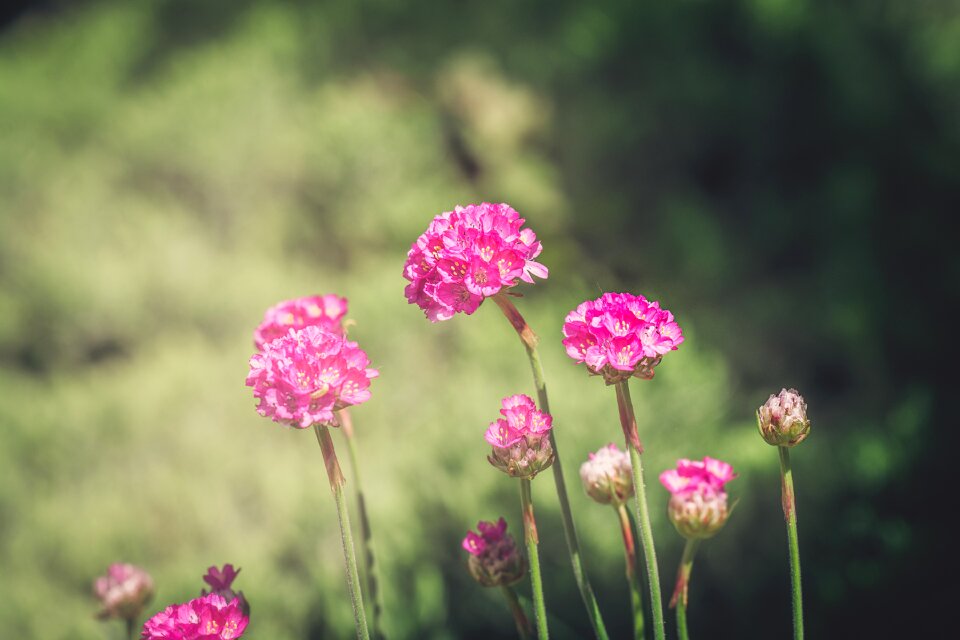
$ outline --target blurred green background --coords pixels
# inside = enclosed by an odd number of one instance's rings
[[[494,305],[434,326],[402,297],[404,252],[433,216],[460,203],[505,200],[517,208],[543,241],[549,280],[522,288],[521,309],[540,335],[561,453],[591,576],[612,633],[627,637],[629,609],[615,515],[584,497],[575,471],[588,451],[621,439],[613,391],[568,361],[559,342],[564,313],[602,290],[642,291],[675,312],[688,339],[648,383],[634,384],[664,590],[670,592],[682,542],[665,517],[666,495],[655,476],[678,458],[711,455],[732,462],[741,475],[729,488],[741,502],[726,529],[701,548],[691,588],[691,634],[743,638],[788,637],[790,604],[776,452],[756,435],[753,413],[769,394],[793,385],[807,396],[814,431],[794,455],[809,636],[916,637],[957,591],[937,585],[952,569],[943,514],[955,419],[939,369],[949,362],[947,302],[957,298],[956,240],[945,221],[960,212],[960,10],[956,2],[762,0],[654,2],[344,0],[322,3],[180,2],[46,2],[5,10],[0,38],[0,632],[4,638],[103,638],[120,630],[95,621],[90,582],[115,560],[135,562],[153,573],[159,593],[149,612],[196,595],[206,566],[233,561],[254,613],[247,637],[264,639],[349,637],[353,631],[333,506],[313,434],[283,429],[256,415],[245,377],[252,332],[266,307],[286,298],[333,291],[350,298],[352,333],[382,371],[369,402],[353,412],[383,582],[387,633],[391,638],[512,636],[512,624],[498,593],[471,582],[459,540],[477,520],[505,515],[519,534],[517,485],[488,466],[482,433],[505,394],[534,391],[521,345]],[[589,629],[566,558],[551,478],[534,482],[552,633],[559,638],[583,637]]]

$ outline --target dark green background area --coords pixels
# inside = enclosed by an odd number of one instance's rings
[[[626,637],[629,607],[615,515],[584,497],[575,471],[588,452],[620,437],[613,391],[569,362],[559,342],[564,313],[602,291],[627,290],[659,299],[676,314],[688,340],[665,358],[653,382],[633,384],[664,590],[669,594],[683,543],[664,516],[667,496],[655,476],[679,457],[715,456],[733,463],[741,475],[729,488],[739,504],[726,529],[702,547],[691,586],[690,634],[743,638],[789,637],[787,541],[780,511],[777,455],[756,435],[753,413],[769,394],[792,385],[808,397],[812,436],[793,452],[809,637],[918,637],[952,601],[946,520],[954,505],[949,478],[955,418],[946,388],[952,361],[948,305],[957,298],[960,275],[950,220],[960,208],[960,3],[891,1],[459,2],[364,0],[337,2],[48,2],[6,11],[0,37],[0,633],[11,638],[101,638],[120,631],[95,622],[89,584],[111,561],[128,560],[151,570],[159,588],[152,610],[195,594],[208,564],[234,562],[253,609],[249,638],[349,637],[353,623],[343,581],[336,520],[313,435],[280,428],[257,416],[244,379],[253,330],[267,307],[282,299],[329,291],[349,297],[354,336],[383,372],[355,418],[391,637],[510,637],[513,626],[498,595],[471,582],[459,542],[476,520],[505,516],[520,534],[516,484],[487,465],[482,434],[506,394],[533,391],[522,348],[494,306],[433,326],[402,298],[405,250],[437,213],[468,202],[505,201],[517,208],[543,241],[549,280],[522,287],[521,309],[540,336],[561,453],[590,572],[611,632]],[[567,563],[552,480],[534,482],[551,630],[556,638],[583,636],[589,628]]]

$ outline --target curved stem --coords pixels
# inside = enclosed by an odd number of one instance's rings
[[[525,540],[528,553],[534,610],[538,639],[547,640],[549,636],[547,625],[547,618],[540,572],[538,548],[538,536],[532,501],[531,480],[523,477],[520,481],[521,502],[523,517]]]
[[[694,557],[699,546],[699,539],[687,539],[678,571],[677,582],[670,606],[676,606],[676,611],[678,634],[680,640],[689,640],[686,616],[686,610],[688,602],[688,588]]]
[[[579,546],[579,542],[565,485],[560,457],[555,436],[555,430],[551,429],[549,433],[550,443],[555,453],[555,460],[552,467],[556,489],[560,506],[564,534],[576,582],[589,617],[594,633],[599,640],[609,640],[597,601],[586,573]],[[498,294],[492,298],[517,332],[525,348],[531,367],[540,410],[550,414],[547,391],[542,367],[537,349],[539,339],[510,300],[504,294]]]
[[[316,436],[322,452],[327,473],[337,509],[345,564],[347,585],[353,608],[357,638],[364,640],[369,640],[369,633],[357,569],[357,565],[348,511],[343,489],[345,480],[339,465],[332,440],[326,425],[314,425]]]
[[[382,640],[386,638],[382,626],[382,614],[383,610],[382,595],[379,589],[379,568],[374,553],[372,541],[372,532],[365,503],[365,498],[362,488],[360,471],[353,432],[352,419],[349,412],[346,408],[336,412],[341,426],[341,430],[347,443],[348,455],[353,473],[356,501],[357,502],[365,571],[365,584],[372,606],[372,636],[377,639]]]
[[[794,636],[795,640],[803,640],[803,621],[801,575],[795,497],[791,466],[789,456],[789,448],[778,446],[782,480],[782,506],[787,527],[790,562],[793,620]]]
[[[518,633],[522,640],[528,640],[531,636],[530,625],[522,606],[515,591],[512,586],[504,585],[501,588],[507,601],[508,606],[514,618]]]
[[[654,636],[656,640],[664,640],[665,634],[661,592],[656,555],[645,491],[641,458],[642,447],[639,440],[635,416],[627,381],[616,382],[616,391],[620,418],[631,460],[638,520],[650,591]]]
[[[636,550],[631,522],[625,505],[620,504],[617,508],[625,552],[626,577],[630,590],[633,618],[634,636],[635,640],[641,640],[645,637],[642,595],[637,568]]]

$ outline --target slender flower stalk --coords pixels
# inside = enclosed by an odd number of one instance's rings
[[[598,640],[607,640],[608,637],[599,607],[585,569],[564,479],[555,437],[552,429],[548,437],[554,452],[553,474],[560,507],[565,538],[575,578],[588,614],[594,632]],[[540,410],[546,413],[550,413],[548,396],[542,367],[537,349],[539,338],[522,316],[510,299],[503,294],[498,294],[492,298],[516,331],[526,351],[531,367]]]
[[[686,609],[688,601],[688,587],[694,559],[700,540],[695,538],[689,538],[686,542],[678,572],[676,592],[674,596],[676,611],[678,634],[680,640],[689,640],[686,616]]]
[[[630,456],[633,473],[634,490],[642,548],[643,547],[651,598],[654,637],[658,640],[663,640],[665,636],[661,591],[658,567],[644,484],[641,456],[643,449],[639,439],[636,421],[627,380],[621,380],[615,385],[620,418]]]
[[[382,640],[386,637],[382,627],[382,616],[383,610],[382,595],[379,588],[379,566],[376,559],[372,542],[372,530],[367,512],[353,430],[352,418],[347,408],[339,411],[337,415],[347,446],[348,454],[353,475],[354,490],[360,522],[360,529],[365,571],[365,585],[372,607],[372,637]]]
[[[346,568],[346,580],[353,608],[357,638],[363,640],[369,640],[370,636],[364,607],[348,510],[343,490],[345,479],[340,468],[328,427],[323,424],[315,424],[314,428],[322,453],[331,489],[336,505]]]
[[[788,447],[778,446],[782,480],[782,504],[787,527],[790,564],[793,620],[794,636],[795,640],[802,640],[804,634],[803,625],[801,574],[795,496]]]
[[[501,588],[515,621],[519,637],[523,640],[529,640],[531,636],[530,624],[517,595],[512,586],[504,585]]]
[[[520,481],[521,504],[523,513],[524,534],[528,555],[535,617],[537,630],[537,636],[539,640],[547,640],[549,636],[546,612],[539,561],[537,528],[532,501],[531,480],[523,477]]]
[[[634,639],[639,640],[645,639],[645,625],[642,596],[637,566],[636,550],[631,522],[626,506],[622,504],[617,508],[625,552],[626,576],[630,591],[634,625]]]

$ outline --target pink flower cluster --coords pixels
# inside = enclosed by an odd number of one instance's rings
[[[125,563],[113,563],[108,567],[107,574],[96,579],[94,583],[94,592],[101,602],[102,608],[99,614],[100,618],[108,618],[133,619],[139,616],[143,608],[153,595],[154,585],[152,578],[146,571],[134,565]]]
[[[503,417],[490,424],[485,434],[485,439],[493,448],[492,453],[488,458],[492,465],[513,477],[532,478],[538,473],[551,465],[554,459],[554,453],[548,435],[552,427],[552,418],[549,414],[539,411],[531,397],[521,394],[503,398],[500,412]]]
[[[250,358],[246,385],[253,387],[255,397],[260,400],[257,410],[260,415],[271,418],[276,422],[299,428],[306,428],[316,424],[337,425],[333,411],[368,401],[370,380],[378,375],[378,371],[369,367],[369,360],[365,352],[342,335],[311,325],[298,330],[289,329],[287,334],[264,345],[261,351]]]
[[[222,569],[212,566],[208,568],[207,574],[203,576],[203,581],[207,583],[211,588],[210,592],[220,596],[229,602],[236,598],[239,602],[242,611],[246,616],[250,616],[250,609],[249,604],[242,591],[234,591],[231,586],[239,573],[241,569],[235,569],[232,564],[224,564]],[[207,595],[207,589],[201,590],[201,595]]]
[[[221,596],[212,593],[182,604],[171,605],[148,620],[144,625],[140,640],[233,640],[241,637],[250,619],[243,613],[238,598],[228,602]]]
[[[411,245],[404,268],[404,277],[411,282],[404,290],[408,301],[419,306],[432,322],[447,320],[460,311],[471,315],[484,299],[516,285],[519,279],[533,284],[533,276],[547,278],[548,268],[534,260],[543,248],[530,228],[520,229],[525,221],[510,205],[482,203],[478,205],[458,206],[451,212],[445,212],[435,217],[425,232]]]
[[[568,314],[563,325],[563,342],[569,356],[579,363],[585,363],[592,374],[603,376],[608,385],[619,382],[634,376],[646,379],[653,378],[653,369],[667,352],[677,349],[685,338],[671,311],[661,309],[658,301],[649,302],[645,297],[624,293],[605,293],[598,299],[584,302]]]
[[[517,547],[514,538],[506,533],[507,522],[501,517],[496,523],[483,521],[478,522],[477,527],[478,533],[469,530],[461,545],[470,555],[467,566],[474,578],[484,586],[499,586],[513,584],[522,578],[526,568],[524,559]]]
[[[615,507],[622,505],[634,494],[632,468],[628,452],[619,450],[616,445],[611,443],[594,453],[590,453],[587,460],[580,466],[580,477],[586,493],[595,501],[601,504],[611,504]]]
[[[263,321],[254,332],[254,341],[257,349],[261,349],[268,343],[287,334],[289,329],[301,329],[307,326],[315,325],[332,333],[344,334],[342,321],[347,312],[348,300],[333,294],[325,295],[309,296],[281,302],[266,311]]]
[[[702,461],[678,460],[677,468],[664,471],[660,476],[660,481],[671,494],[671,498],[668,508],[668,515],[679,532],[687,538],[707,538],[712,536],[724,525],[729,514],[725,484],[736,477],[731,465],[706,456]]]

